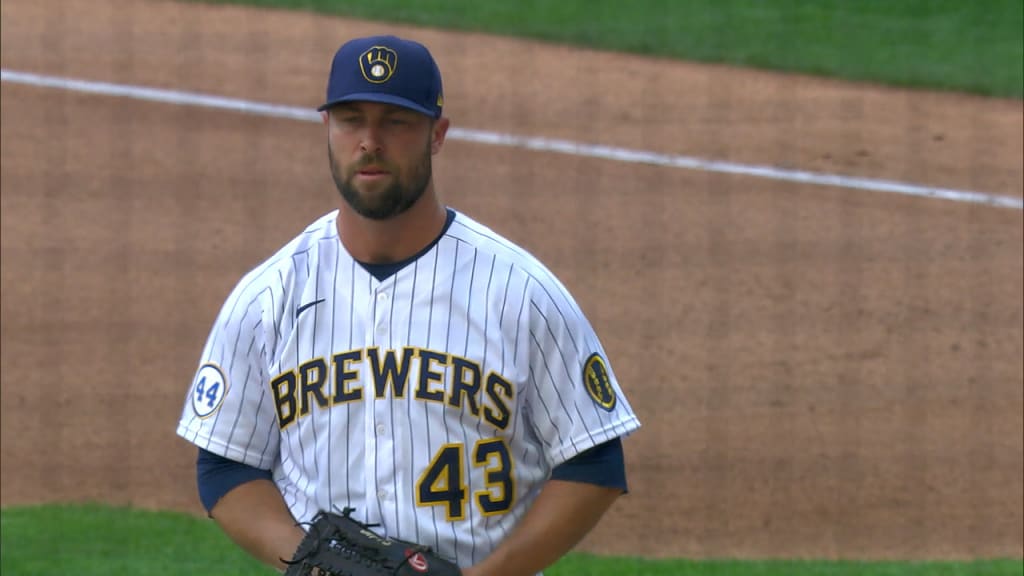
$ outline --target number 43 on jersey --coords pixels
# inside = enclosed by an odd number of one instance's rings
[[[435,455],[430,465],[416,482],[417,506],[445,506],[447,521],[463,520],[466,515],[467,487],[464,452],[466,445],[459,443],[443,445]],[[505,440],[498,438],[478,440],[472,448],[472,467],[483,471],[485,488],[472,494],[472,500],[484,516],[505,513],[512,507],[515,491],[512,461]]]

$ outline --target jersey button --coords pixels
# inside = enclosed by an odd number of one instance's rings
[[[377,294],[377,296],[378,302],[383,303],[387,301],[388,299],[388,294],[383,292]]]
[[[377,494],[380,499],[386,499],[387,497],[387,491],[382,489],[380,490],[379,490]]]
[[[376,428],[376,431],[378,435],[384,435],[384,434],[386,430],[385,426],[382,424],[378,424]]]

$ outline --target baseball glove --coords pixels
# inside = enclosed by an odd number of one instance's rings
[[[374,525],[363,524],[351,518],[352,508],[345,508],[341,515],[329,512],[320,512],[312,521],[306,535],[297,548],[291,561],[285,561],[289,566],[284,576],[461,576],[461,570],[453,563],[439,556],[428,547],[381,536],[371,529]]]

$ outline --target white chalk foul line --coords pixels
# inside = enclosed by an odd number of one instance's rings
[[[506,134],[482,130],[451,128],[447,137],[454,140],[625,162],[749,176],[767,179],[947,200],[1024,210],[1024,199],[973,191],[931,187],[879,179],[852,177],[840,175],[719,161],[633,149],[587,144],[567,140]],[[42,87],[166,103],[228,110],[256,115],[314,122],[320,122],[319,113],[314,110],[290,106],[263,103],[196,93],[57,77],[0,69],[0,81]]]

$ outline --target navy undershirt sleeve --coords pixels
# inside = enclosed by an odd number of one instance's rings
[[[587,483],[612,488],[620,488],[624,493],[628,491],[625,473],[624,458],[621,439],[616,438],[588,450],[563,463],[552,471],[552,479]]]
[[[228,492],[241,484],[258,479],[272,480],[272,472],[243,464],[212,453],[200,448],[197,459],[197,482],[200,499],[208,514],[217,502]]]

